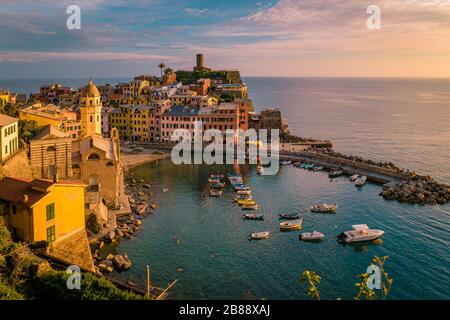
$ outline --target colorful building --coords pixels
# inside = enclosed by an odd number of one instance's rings
[[[65,238],[73,234],[84,230],[85,226],[84,201],[84,193],[85,185],[79,181],[62,181],[38,180],[28,181],[15,179],[8,177],[4,177],[0,182],[0,215],[6,225],[11,231],[14,238],[28,242],[46,241],[48,243],[56,242]]]
[[[11,99],[12,95],[11,95],[10,91],[4,89],[0,89],[0,107],[2,107],[4,106],[11,101]]]
[[[19,132],[18,123],[18,119],[1,114],[0,115],[0,163],[4,162],[16,153],[19,149],[19,145],[18,130]]]

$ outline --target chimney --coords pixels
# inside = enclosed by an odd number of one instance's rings
[[[24,196],[23,194],[23,203],[25,203],[25,204],[29,201],[29,197],[26,193]]]
[[[56,172],[53,177],[53,181],[54,183],[58,183],[59,181],[59,176],[57,172]]]

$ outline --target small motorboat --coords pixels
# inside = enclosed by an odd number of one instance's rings
[[[349,178],[350,182],[355,182],[360,176],[358,174],[354,174],[356,175],[353,175]]]
[[[237,193],[239,195],[246,195],[248,196],[252,195],[252,194],[251,190],[238,190]]]
[[[251,190],[249,189],[251,188],[244,185],[240,184],[238,185],[233,185],[234,190],[237,191],[246,191]]]
[[[320,171],[324,170],[324,167],[322,166],[315,166],[313,169],[313,171],[317,172]]]
[[[245,220],[264,220],[264,215],[262,214],[245,214],[241,217]]]
[[[238,196],[234,198],[234,202],[238,202],[244,200],[252,200],[252,196],[250,195],[238,195]]]
[[[265,231],[263,232],[259,232],[250,234],[250,239],[255,240],[269,239],[270,233],[269,231]]]
[[[323,204],[319,205],[315,205],[311,206],[311,211],[317,213],[335,213],[337,208],[337,205]]]
[[[300,235],[300,239],[304,241],[320,241],[324,239],[324,234],[320,232],[316,231],[311,231],[313,232],[307,232],[303,233]]]
[[[312,170],[316,167],[315,166],[314,164],[306,164],[304,167],[304,169],[308,170]]]
[[[251,199],[242,199],[244,200],[239,200],[238,199],[237,204],[241,206],[248,205],[252,205],[256,204],[256,201]]]
[[[222,194],[223,193],[222,190],[212,189],[209,192],[209,196],[212,197],[220,197]]]
[[[293,214],[279,214],[279,220],[296,220],[300,218],[300,214],[299,213],[295,213]]]
[[[333,170],[329,173],[329,177],[331,178],[335,178],[343,175],[343,171],[341,170]]]
[[[216,189],[220,189],[225,187],[225,184],[220,182],[214,182],[216,183],[211,183],[211,187]]]
[[[280,160],[280,165],[285,166],[283,165],[288,165],[292,164],[292,161],[286,160],[282,160],[281,162]]]
[[[299,219],[299,220],[292,221],[288,221],[280,223],[280,230],[283,231],[289,231],[300,230],[302,226],[303,219]]]
[[[366,176],[362,176],[358,178],[355,182],[355,186],[360,187],[364,186],[366,184],[367,178]]]
[[[249,203],[242,205],[242,209],[245,210],[257,210],[258,208],[258,204],[254,203]]]
[[[221,183],[220,179],[216,178],[209,178],[208,181],[210,183]]]
[[[337,236],[337,241],[340,243],[349,243],[362,242],[371,241],[379,238],[384,234],[383,230],[370,229],[365,223],[360,225],[352,225],[353,230],[344,232]]]

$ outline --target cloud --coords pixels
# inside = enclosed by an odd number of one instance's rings
[[[200,9],[198,8],[188,8],[190,7],[184,9],[184,10],[187,14],[194,15],[201,15],[209,11],[208,10],[207,8]]]

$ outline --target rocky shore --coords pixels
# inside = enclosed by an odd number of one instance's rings
[[[107,236],[91,246],[95,265],[101,273],[106,273],[119,272],[129,270],[132,266],[131,260],[126,253],[122,255],[109,253],[102,253],[104,245],[115,244],[124,239],[131,240],[134,234],[140,230],[144,222],[143,218],[148,215],[153,214],[158,207],[153,198],[154,194],[151,190],[152,186],[143,182],[144,180],[137,181],[131,174],[126,179],[125,189],[132,210],[131,214],[117,217],[117,228],[109,232]]]
[[[329,148],[310,148],[306,151],[314,152],[338,158],[357,162],[390,170],[400,174],[404,177],[406,177],[404,183],[395,184],[389,183],[384,185],[380,195],[387,200],[396,200],[401,202],[405,202],[413,204],[426,204],[430,205],[445,204],[450,201],[450,186],[446,184],[435,181],[432,177],[419,175],[414,171],[410,171],[409,169],[401,168],[390,162],[379,162],[357,156],[343,154],[335,151]]]

